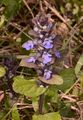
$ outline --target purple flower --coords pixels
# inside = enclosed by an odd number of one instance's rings
[[[40,34],[39,37],[42,38],[43,38],[43,34]]]
[[[34,45],[33,41],[30,40],[26,42],[21,46],[27,50],[31,50],[34,46]]]
[[[57,58],[61,58],[61,54],[58,50],[57,52],[56,50],[55,55]]]
[[[47,49],[49,49],[53,47],[52,41],[50,40],[45,40],[43,43],[43,47]]]
[[[47,80],[51,78],[52,72],[52,71],[45,69],[44,72],[44,78]]]
[[[34,45],[37,45],[38,44],[38,40],[36,39],[34,39],[33,42]]]
[[[48,53],[44,52],[42,56],[43,59],[43,63],[46,64],[47,64],[47,63],[52,61],[52,55]]]
[[[39,28],[38,30],[38,27],[35,26],[34,29],[35,32],[38,32]]]
[[[54,26],[52,25],[54,24],[50,23],[49,22],[48,29],[50,29]]]
[[[35,63],[36,59],[34,57],[30,57],[29,60],[28,58],[26,62],[31,63],[31,62]]]

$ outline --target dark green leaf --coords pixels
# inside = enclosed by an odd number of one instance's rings
[[[21,3],[22,0],[3,0],[2,2],[5,6],[6,7],[5,10],[5,15],[7,19],[8,17],[8,19],[14,15],[16,15],[19,9],[20,9]]]
[[[2,120],[4,117],[5,116],[5,112],[0,112],[0,120]]]
[[[47,96],[50,97],[50,101],[53,102],[57,102],[58,96],[58,91],[56,87],[57,86],[50,86],[46,92],[45,94],[47,98]]]
[[[67,90],[68,89],[72,86],[74,82],[76,77],[73,69],[70,68],[68,69],[63,70],[60,74],[62,76],[63,80],[63,84],[59,86],[56,86],[63,91]]]

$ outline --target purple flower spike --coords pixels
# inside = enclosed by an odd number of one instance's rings
[[[52,71],[45,69],[44,73],[44,77],[46,80],[50,79],[52,75]]]
[[[31,63],[31,62],[35,63],[36,59],[34,57],[30,57],[29,60],[28,58],[26,62]]]
[[[34,46],[34,45],[33,41],[30,41],[30,40],[26,42],[21,46],[27,50],[31,50]]]
[[[52,41],[51,40],[47,40],[43,42],[43,46],[47,49],[49,49],[53,47]]]
[[[61,54],[58,50],[57,52],[56,50],[55,55],[57,58],[61,58]]]
[[[52,61],[52,55],[48,53],[44,52],[42,56],[43,59],[43,63],[46,64],[47,64],[47,63]]]

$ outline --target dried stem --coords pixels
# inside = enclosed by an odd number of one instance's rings
[[[25,0],[23,0],[23,2],[30,12],[33,18],[34,18],[34,14],[33,14],[31,9]]]

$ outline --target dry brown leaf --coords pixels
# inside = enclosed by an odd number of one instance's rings
[[[54,33],[63,37],[67,35],[69,32],[69,30],[66,24],[62,23],[60,23],[56,28],[56,25],[54,26],[53,31]]]
[[[25,58],[21,60],[20,65],[21,66],[31,68],[36,68],[36,65],[33,63],[29,63],[25,62],[27,61],[27,58]]]
[[[61,85],[63,82],[63,80],[61,76],[57,75],[53,75],[51,79],[47,80],[45,78],[41,77],[39,77],[39,81],[40,80],[45,83],[48,84],[53,85],[57,84],[55,85]]]
[[[4,98],[4,91],[0,91],[0,101],[1,103]]]

